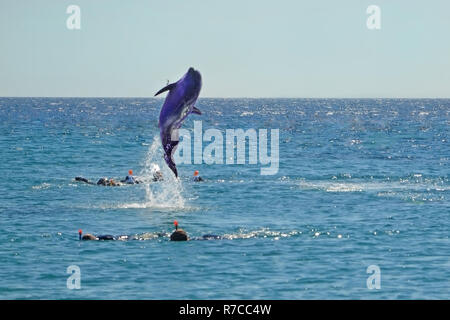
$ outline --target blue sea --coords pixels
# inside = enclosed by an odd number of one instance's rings
[[[194,120],[202,120],[203,129],[279,129],[279,171],[273,175],[261,175],[261,164],[178,164],[180,179],[176,180],[165,164],[159,138],[158,117],[163,100],[150,98],[0,98],[0,299],[448,299],[450,290],[450,136],[450,99],[201,99],[196,103],[203,115],[190,115],[183,125],[184,129],[193,130]],[[73,179],[79,175],[95,182],[102,176],[122,180],[130,169],[145,183],[115,187],[105,187],[77,182]],[[130,235],[129,241],[78,241],[78,229],[91,234]],[[193,240],[185,242],[169,241],[175,219]],[[79,266],[80,289],[68,288],[68,266]],[[154,166],[159,166],[165,177],[164,181],[152,182],[149,178]],[[196,169],[205,181],[197,184],[191,180]],[[379,287],[368,286],[368,278],[377,275]],[[205,233],[219,235],[220,239],[200,240]],[[371,274],[373,266],[380,271]]]

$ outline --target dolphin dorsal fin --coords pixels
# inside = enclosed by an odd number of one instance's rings
[[[176,83],[171,83],[173,84],[169,84],[157,92],[155,95],[156,96],[163,92],[172,90],[176,85]]]

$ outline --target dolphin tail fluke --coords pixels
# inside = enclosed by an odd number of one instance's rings
[[[178,131],[174,131],[174,137],[176,137],[176,140],[171,140],[171,137],[166,137],[167,140],[165,141],[164,148],[164,157],[165,161],[171,170],[172,170],[176,177],[178,177],[177,170],[175,163],[173,159],[173,155],[176,149],[179,142],[178,137]]]
[[[171,83],[173,84],[170,84],[166,86],[157,92],[155,95],[156,96],[163,92],[172,90],[176,85],[176,83]]]
[[[175,175],[175,177],[178,177],[177,170],[176,166],[171,156],[170,156],[166,154],[164,156],[166,162],[169,167],[173,172]]]

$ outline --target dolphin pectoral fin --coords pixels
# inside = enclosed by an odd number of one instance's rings
[[[193,109],[192,113],[196,114],[201,115],[202,113],[199,109],[194,106]]]
[[[176,83],[171,83],[173,84],[170,84],[166,86],[157,92],[155,95],[156,96],[163,92],[172,90],[176,85]]]

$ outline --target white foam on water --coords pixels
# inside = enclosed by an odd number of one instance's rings
[[[308,181],[304,180],[299,183],[300,188],[305,189],[320,190],[328,192],[409,192],[413,192],[448,191],[449,187],[435,181],[430,181],[418,182],[405,180],[397,181],[345,181],[339,182],[335,181]]]
[[[39,185],[36,185],[32,186],[32,189],[38,190],[42,189],[46,189],[50,188],[51,184],[47,183],[43,183]]]

